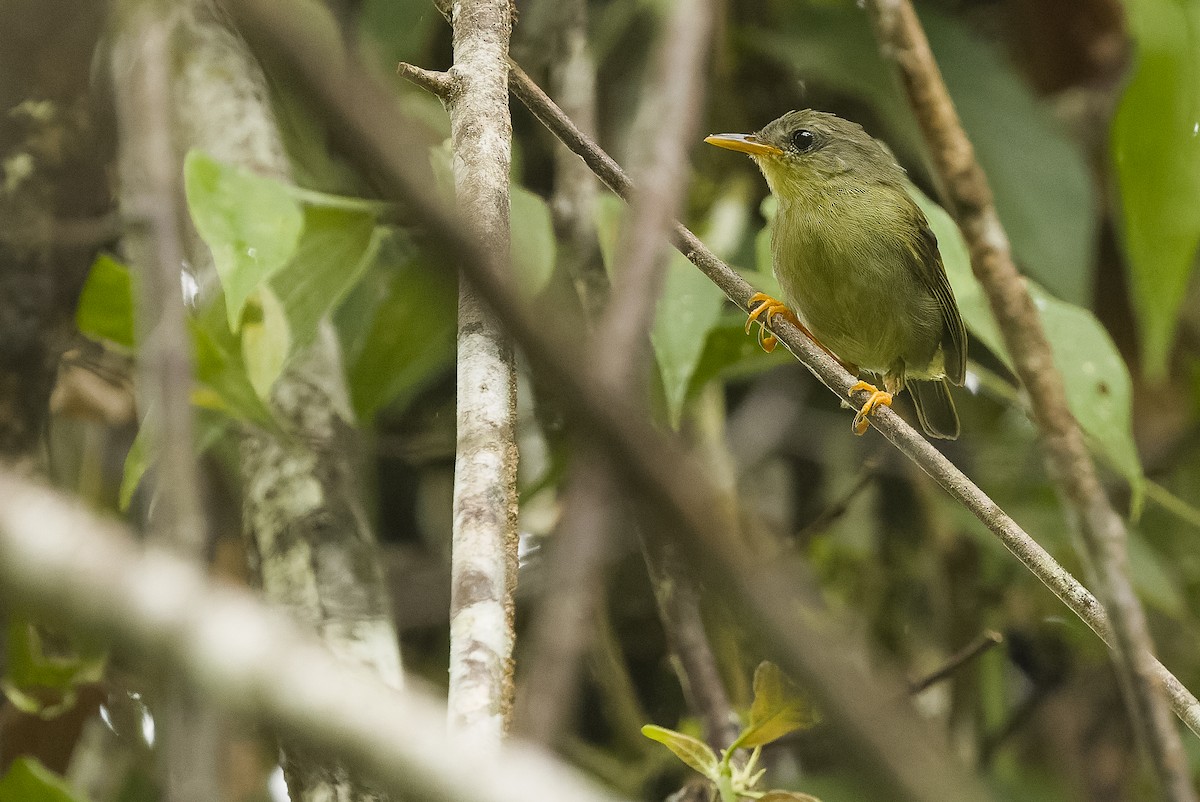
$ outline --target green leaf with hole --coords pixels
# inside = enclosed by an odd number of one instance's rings
[[[1139,326],[1145,374],[1155,379],[1165,378],[1179,314],[1200,247],[1200,95],[1200,3],[1174,0],[1126,0],[1127,19],[1136,44],[1134,73],[1121,98],[1111,129],[1110,152],[1120,193],[1120,228],[1127,256],[1131,292]]]
[[[754,694],[748,723],[736,740],[734,746],[750,748],[767,744],[797,730],[809,727],[818,722],[819,717],[808,702],[798,691],[777,666],[764,660],[756,669],[753,681]]]
[[[286,265],[296,250],[304,224],[304,215],[300,203],[284,184],[255,174],[246,169],[222,164],[206,154],[193,150],[188,153],[184,165],[185,187],[189,210],[198,232],[210,249],[224,292],[229,329],[238,332],[243,308],[251,293],[261,284]]]
[[[103,253],[94,261],[82,290],[76,311],[76,324],[79,332],[92,339],[109,341],[130,349],[135,345],[135,324],[132,282],[129,268]]]
[[[0,778],[0,802],[87,802],[86,797],[75,789],[62,777],[51,771],[34,757],[24,756],[15,759],[4,776]]]
[[[1107,461],[1130,485],[1134,515],[1140,510],[1144,492],[1144,475],[1132,431],[1132,382],[1126,365],[1107,331],[1091,312],[1058,299],[1028,278],[1027,286],[1037,308],[1057,365],[1064,381],[1069,408],[1087,436],[1093,450]],[[940,251],[961,312],[973,337],[980,341],[1011,370],[1013,365],[983,289],[972,272],[967,247],[955,223],[944,210],[914,187],[909,186],[910,193],[923,209],[938,240]]]
[[[696,738],[673,730],[653,725],[645,725],[640,729],[644,736],[662,744],[669,749],[683,762],[710,779],[716,780],[718,773],[718,760],[716,755],[708,745]]]
[[[282,373],[287,360],[294,348],[290,328],[283,305],[271,290],[261,286],[250,297],[245,306],[239,340],[248,380],[261,400],[267,403],[274,383]]]

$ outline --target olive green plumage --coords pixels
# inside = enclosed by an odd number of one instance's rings
[[[805,110],[789,112],[743,140],[759,144],[750,151],[778,201],[772,245],[774,268],[787,304],[818,340],[843,361],[882,377],[889,393],[909,388],[923,428],[931,436],[952,439],[959,435],[959,421],[946,383],[963,384],[967,347],[965,329],[927,219],[905,189],[905,174],[886,145],[870,137],[860,126],[828,113]]]

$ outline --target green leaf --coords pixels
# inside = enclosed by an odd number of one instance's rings
[[[135,343],[135,325],[132,283],[129,268],[103,253],[94,261],[82,290],[76,312],[76,325],[81,334],[97,340],[107,340],[132,349]]]
[[[346,355],[351,396],[356,413],[363,420],[369,420],[386,404],[405,404],[436,375],[453,362],[455,344],[456,298],[454,274],[442,265],[436,265],[414,258],[397,257],[399,264],[390,264],[390,259],[383,259],[384,270],[376,271],[363,282],[336,317]]]
[[[150,428],[145,423],[156,415],[156,411],[152,406],[143,421],[125,458],[122,479],[119,491],[119,508],[123,513],[128,510],[134,495],[151,463],[153,457],[149,441]],[[230,418],[222,414],[206,409],[196,409],[193,419],[193,438],[195,442],[194,452],[200,456],[209,450],[228,429],[230,425]]]
[[[247,378],[257,394],[265,402],[269,402],[271,388],[282,372],[288,356],[293,350],[292,337],[283,305],[268,288],[259,288],[250,297],[245,308],[240,337],[242,359],[247,371]]]
[[[369,212],[329,207],[307,207],[304,214],[304,232],[290,262],[270,279],[269,284],[285,315],[290,338],[290,354],[312,342],[321,320],[340,304],[374,261],[379,244],[374,217]]]
[[[672,251],[667,262],[664,288],[657,305],[655,320],[650,336],[666,397],[669,421],[674,428],[678,426],[691,380],[704,351],[708,335],[720,317],[724,296],[718,287],[677,251]]]
[[[1096,451],[1130,484],[1135,515],[1141,506],[1144,490],[1144,475],[1132,432],[1132,384],[1127,367],[1107,331],[1091,312],[1056,299],[1033,281],[1027,279],[1027,285],[1037,308],[1057,365],[1065,383],[1068,405]],[[939,248],[962,315],[972,335],[984,344],[1011,370],[1013,365],[983,290],[972,271],[967,247],[955,223],[941,207],[910,185],[910,193],[923,209],[938,240]]]
[[[673,730],[653,725],[645,725],[640,729],[644,736],[664,745],[674,753],[680,760],[706,777],[715,781],[718,775],[718,758],[708,745],[693,737]]]
[[[1092,292],[1098,206],[1088,162],[1078,144],[1056,117],[1051,106],[1038,98],[1013,67],[1011,58],[996,44],[980,37],[965,20],[922,3],[920,16],[956,107],[992,186],[998,210],[1023,269],[1062,299],[1089,306]],[[853,3],[809,2],[781,4],[780,24],[771,30],[751,30],[744,35],[745,45],[779,60],[805,85],[829,88],[837,95],[860,98],[870,105],[881,125],[871,132],[886,139],[909,166],[923,164],[923,141],[890,64],[884,62],[862,11]]]
[[[557,258],[555,234],[549,206],[539,195],[514,184],[510,189],[510,219],[512,263],[517,277],[518,287],[527,298],[534,298],[544,290],[552,277]]]
[[[78,792],[63,778],[49,770],[34,757],[25,756],[15,759],[0,781],[0,802],[86,802],[86,798]]]
[[[678,426],[691,381],[705,349],[708,334],[719,320],[724,297],[719,288],[677,251],[672,250],[668,257],[663,291],[657,303],[655,319],[650,336],[666,399],[669,422],[674,427]],[[613,196],[601,196],[596,206],[597,235],[606,268],[611,272],[618,237],[623,203]]]
[[[1111,156],[1120,192],[1121,228],[1125,245],[1133,305],[1137,313],[1145,372],[1150,378],[1164,379],[1179,314],[1200,245],[1200,121],[1200,4],[1175,0],[1126,0],[1127,18],[1136,43],[1136,68],[1119,104],[1111,132]]]
[[[13,613],[9,618],[7,630],[5,672],[1,684],[5,695],[14,706],[27,713],[50,719],[72,708],[80,685],[97,682],[102,678],[106,661],[106,653],[95,649],[78,647],[73,642],[67,655],[48,655],[43,647],[42,632],[38,625],[23,615]]]
[[[812,707],[798,692],[777,666],[765,660],[756,669],[753,682],[754,692],[748,724],[735,741],[734,747],[753,747],[767,744],[799,729],[809,727],[816,723],[819,719]]]
[[[231,331],[238,331],[243,307],[253,290],[288,263],[296,249],[303,228],[304,218],[300,203],[283,183],[256,175],[245,169],[221,164],[206,154],[193,150],[188,153],[184,166],[186,195],[190,212],[198,232],[210,249],[225,295],[228,324]]]
[[[277,428],[272,414],[251,383],[248,370],[243,360],[240,341],[229,332],[215,303],[196,317],[187,319],[192,342],[196,378],[200,386],[193,393],[193,403],[205,408],[222,412],[233,418],[273,429]]]

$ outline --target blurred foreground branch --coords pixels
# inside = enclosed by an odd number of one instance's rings
[[[113,639],[119,647],[176,676],[212,704],[274,728],[283,737],[324,756],[334,756],[397,796],[453,802],[526,802],[530,801],[619,802],[617,798],[536,750],[509,743],[491,755],[446,734],[446,707],[424,693],[388,687],[373,670],[337,659],[322,643],[246,592],[211,583],[189,564],[160,550],[138,550],[125,527],[98,518],[50,490],[9,473],[0,473],[0,593],[6,601],[90,635]]]
[[[996,210],[989,183],[960,122],[911,0],[872,0],[868,5],[882,53],[896,64],[954,214],[970,250],[972,269],[984,288],[1021,383],[1027,390],[1049,472],[1081,542],[1081,550],[1110,622],[1108,641],[1133,724],[1151,757],[1159,780],[1171,800],[1195,800],[1186,753],[1166,706],[1146,617],[1129,577],[1126,528],[1104,491],[1079,424],[1069,410],[1063,379],[1056,366],[1038,311],[1012,258],[1008,238]]]

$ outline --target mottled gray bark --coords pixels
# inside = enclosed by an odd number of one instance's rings
[[[458,326],[457,423],[452,570],[449,711],[451,725],[472,740],[495,748],[507,727],[513,701],[513,596],[516,581],[517,525],[516,374],[511,344],[467,282],[461,283]],[[511,20],[508,0],[457,0],[452,7],[454,66],[449,74],[454,89],[448,95],[457,201],[476,238],[493,252],[507,255],[509,248],[509,170],[511,159],[511,125],[508,106],[507,59]]]

